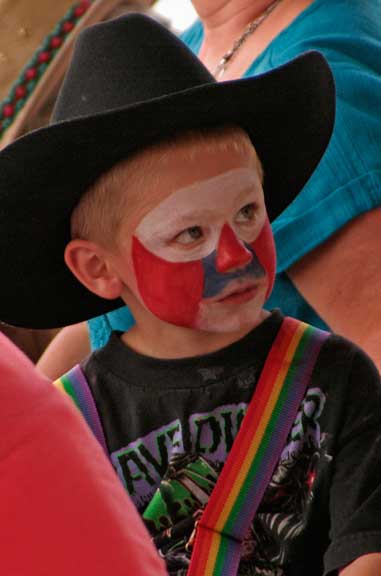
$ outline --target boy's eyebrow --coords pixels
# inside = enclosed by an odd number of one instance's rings
[[[186,213],[187,207],[184,214],[178,214],[178,218],[176,218],[176,214],[169,216],[169,219],[163,222],[167,225],[174,223],[174,224],[179,220],[185,222],[204,217],[207,214],[213,217],[215,214],[218,218],[217,213],[218,211],[214,208],[193,209],[190,206],[190,211]],[[237,196],[237,209],[239,210],[245,206],[242,203],[250,199],[244,197],[253,191],[253,185],[246,187],[240,191],[239,196]],[[258,211],[259,207],[258,204],[254,202],[254,209]]]
[[[203,209],[191,210],[190,212],[182,214],[173,215],[169,216],[168,220],[162,220],[153,226],[153,230],[164,227],[172,227],[174,228],[188,224],[195,223],[194,221],[204,218],[206,214],[210,214],[213,216],[216,214],[214,210],[209,208],[205,208]]]
[[[243,206],[247,197],[258,189],[258,185],[261,186],[256,173],[253,169],[244,168],[233,170],[205,181],[198,182],[175,191],[143,217],[137,228],[138,233],[144,231],[151,235],[155,232],[160,233],[166,228],[185,228],[188,222],[194,225],[197,219],[208,217],[217,219],[220,215],[220,208],[225,209],[227,203],[238,210]],[[224,195],[226,195],[226,202],[221,201]],[[227,197],[234,192],[234,197]]]

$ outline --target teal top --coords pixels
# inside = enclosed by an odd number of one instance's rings
[[[301,296],[285,273],[287,269],[320,244],[355,217],[381,205],[381,0],[316,0],[275,38],[259,57],[255,59],[244,75],[248,77],[266,72],[311,49],[318,50],[324,54],[330,64],[335,78],[337,94],[337,109],[334,133],[324,157],[313,175],[295,200],[273,223],[273,227],[278,259],[276,284],[266,307],[271,308],[279,307],[284,314],[296,317],[321,328],[328,328],[322,320]],[[89,321],[92,347],[98,347],[106,343],[112,329],[127,330],[133,321],[130,313],[125,308]],[[200,21],[196,21],[182,36],[185,43],[197,54],[203,40],[203,29]]]

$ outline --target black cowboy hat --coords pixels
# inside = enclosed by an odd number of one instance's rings
[[[311,175],[328,144],[334,121],[334,85],[332,75],[324,58],[318,52],[310,52],[279,68],[254,78],[218,83],[180,40],[156,22],[142,15],[134,14],[88,28],[80,34],[50,125],[18,139],[0,153],[0,235],[2,279],[0,285],[0,320],[16,325],[35,328],[57,327],[85,320],[116,308],[122,304],[120,300],[103,300],[86,290],[66,267],[63,257],[65,246],[70,239],[70,215],[81,196],[93,181],[119,161],[151,143],[188,129],[206,128],[218,125],[237,124],[244,128],[250,136],[264,167],[266,204],[270,220],[275,219],[297,195]]]

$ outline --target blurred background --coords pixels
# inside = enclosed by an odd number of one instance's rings
[[[154,11],[161,15],[165,18],[169,20],[173,29],[180,32],[187,28],[196,18],[196,14],[191,4],[190,0],[158,0],[154,7]]]

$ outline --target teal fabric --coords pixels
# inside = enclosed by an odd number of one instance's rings
[[[88,322],[90,339],[91,346],[93,350],[102,347],[107,343],[112,331],[120,331],[124,332],[131,328],[134,324],[134,319],[130,311],[127,306],[125,306],[106,314],[92,319]]]
[[[323,53],[329,62],[335,78],[337,93],[337,111],[334,133],[326,153],[314,174],[296,199],[273,223],[273,228],[278,258],[277,277],[274,289],[266,307],[271,308],[279,307],[284,314],[293,316],[321,328],[328,328],[322,320],[301,296],[285,273],[288,268],[357,216],[381,205],[381,0],[316,0],[275,38],[267,48],[252,64],[243,76],[247,77],[263,73],[288,61],[307,50],[316,49]],[[203,31],[201,22],[197,22],[181,36],[185,42],[197,55],[203,38]],[[108,323],[112,328],[120,313],[115,311],[107,316]],[[90,334],[98,321],[90,321]],[[93,346],[98,347],[97,339],[92,338]],[[109,337],[109,332],[102,341]]]

